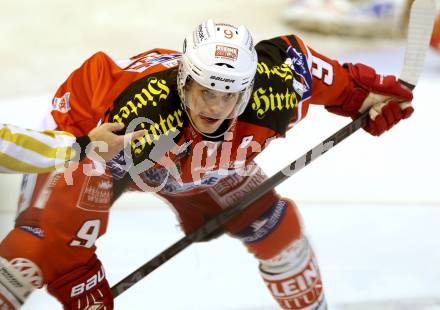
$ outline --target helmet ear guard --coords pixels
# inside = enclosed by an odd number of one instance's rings
[[[207,20],[196,27],[194,31],[185,38],[183,45],[183,54],[180,63],[177,80],[179,95],[182,103],[186,108],[190,108],[187,102],[185,92],[185,86],[189,77],[193,80],[204,87],[220,92],[231,93],[240,92],[240,98],[229,118],[235,118],[243,113],[248,102],[253,86],[253,82],[256,71],[257,63],[257,55],[253,44],[253,40],[251,35],[247,28],[243,26],[236,27],[232,25],[221,23],[216,23],[212,20]]]

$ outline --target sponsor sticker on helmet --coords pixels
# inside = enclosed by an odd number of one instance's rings
[[[234,61],[237,60],[238,56],[238,49],[233,47],[222,45],[216,45],[215,57],[219,57],[234,60]]]

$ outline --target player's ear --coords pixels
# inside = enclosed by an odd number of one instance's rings
[[[194,81],[190,78],[188,78],[187,82],[185,83],[185,87],[184,85],[186,91],[191,89],[194,83]]]

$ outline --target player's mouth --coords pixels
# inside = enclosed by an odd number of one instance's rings
[[[216,118],[213,118],[209,117],[199,114],[200,119],[201,119],[205,122],[209,124],[213,124],[217,123],[220,119]]]

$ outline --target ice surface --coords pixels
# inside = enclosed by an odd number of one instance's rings
[[[440,296],[438,263],[440,259],[440,228],[438,224],[440,209],[436,206],[338,205],[302,204],[300,208],[309,236],[317,254],[324,282],[327,299],[334,309],[348,310],[405,309],[403,305],[419,304],[414,309],[428,310],[423,304],[428,297],[430,306]],[[193,245],[169,261],[116,299],[116,309],[202,310],[277,309],[272,299],[259,276],[257,261],[244,248],[239,241],[225,236],[211,242]],[[182,237],[173,213],[159,201],[146,195],[131,194],[117,204],[111,216],[107,234],[98,241],[98,254],[105,266],[110,283],[114,284],[167,247]],[[36,291],[22,309],[62,309],[45,291]],[[399,308],[388,308],[397,304],[389,301],[400,301]],[[376,306],[369,308],[365,306],[366,302]]]

